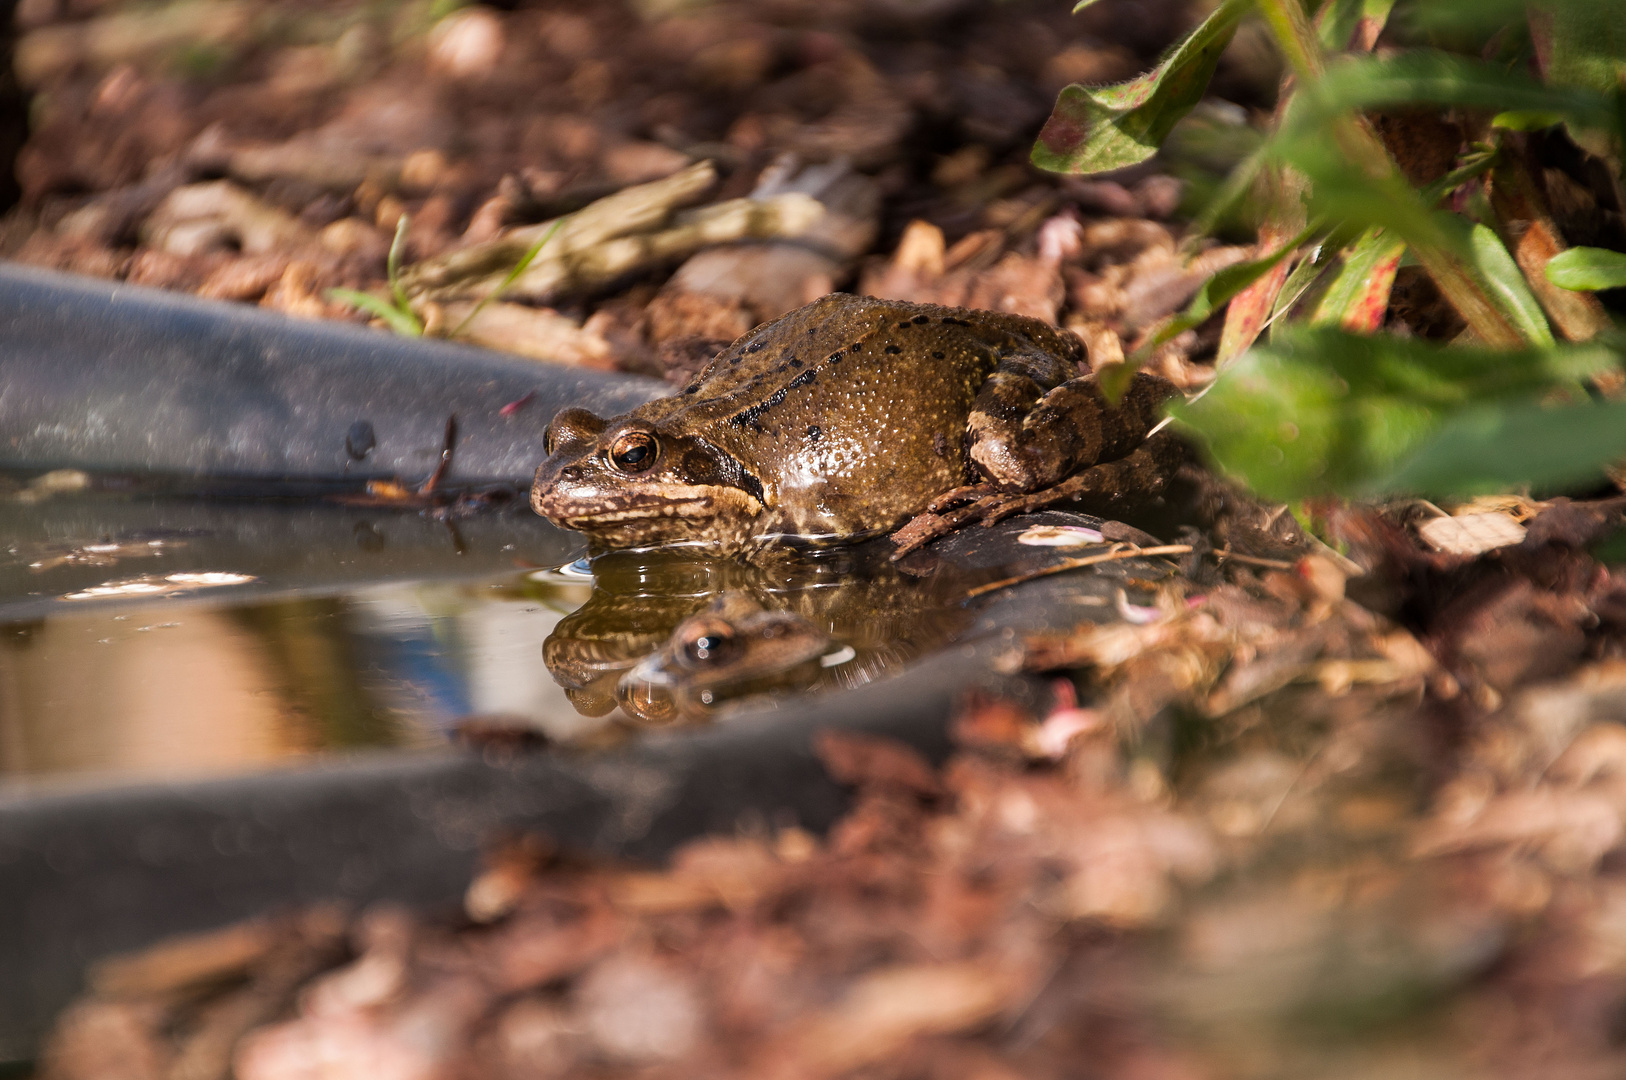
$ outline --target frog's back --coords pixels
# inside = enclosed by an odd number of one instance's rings
[[[934,496],[966,481],[965,426],[976,392],[1005,355],[1018,350],[1054,353],[1058,371],[1072,366],[1067,345],[1044,323],[1013,316],[836,294],[823,299],[753,331],[722,352],[681,395],[650,406],[649,420],[706,437],[741,462],[762,483],[770,510],[764,529],[807,535],[859,535],[884,530],[920,510]]]

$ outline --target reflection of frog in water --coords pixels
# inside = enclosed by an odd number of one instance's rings
[[[607,420],[579,408],[555,416],[545,439],[549,457],[537,471],[531,501],[537,512],[612,549],[696,540],[725,551],[742,551],[773,535],[850,539],[887,531],[968,484],[984,481],[987,492],[1032,493],[1099,463],[1145,456],[1144,472],[1155,471],[1144,441],[1173,387],[1162,379],[1138,374],[1117,407],[1108,407],[1092,376],[1078,377],[1081,342],[1032,318],[833,294],[757,329],[720,354],[684,391]]]
[[[1071,630],[1081,621],[1112,621],[1125,601],[1141,602],[1145,588],[1172,573],[1172,565],[1149,558],[1126,558],[1153,539],[1128,526],[1074,514],[1046,512],[991,528],[962,531],[901,563],[891,562],[885,542],[801,551],[780,548],[773,559],[750,564],[699,555],[693,547],[609,553],[594,560],[594,590],[585,604],[559,622],[543,648],[546,666],[581,712],[603,716],[620,705],[625,715],[645,725],[706,718],[740,703],[762,704],[760,695],[860,686],[899,673],[902,667],[948,644],[1043,630]],[[1005,586],[1068,568],[1082,559],[1090,569],[1052,578],[1044,599]]]
[[[879,678],[947,640],[970,619],[962,605],[967,579],[950,568],[915,579],[888,563],[885,551],[872,545],[801,553],[788,550],[772,561],[748,565],[725,559],[708,559],[690,549],[609,553],[594,560],[594,589],[587,603],[560,621],[544,645],[544,662],[580,712],[595,717],[620,706],[633,717],[648,724],[704,716],[727,700],[767,691],[856,686]],[[728,632],[731,642],[686,667],[678,660],[686,644],[704,639],[706,626]]]
[[[765,609],[746,592],[723,593],[706,608],[680,623],[666,643],[621,677],[616,688],[624,710],[649,722],[669,716],[700,716],[727,701],[763,694],[815,690],[829,670],[857,658],[853,646],[836,647],[829,634],[806,617],[791,610]]]

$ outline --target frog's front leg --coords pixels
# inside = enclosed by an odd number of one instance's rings
[[[1167,380],[1142,372],[1136,374],[1119,402],[1109,405],[1092,375],[1075,378],[1047,388],[1020,367],[1000,367],[982,387],[973,403],[968,425],[971,460],[996,488],[1005,492],[1034,492],[1052,485],[1083,468],[1124,457],[1137,449],[1160,419],[1162,404],[1177,391]]]

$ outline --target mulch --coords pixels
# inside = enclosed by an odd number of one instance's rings
[[[1299,1075],[1614,1077],[1626,1070],[1626,556],[1618,552],[1619,500],[1518,500],[1466,510],[1500,516],[1498,547],[1436,543],[1441,510],[1416,504],[1329,511],[1326,530],[1341,552],[1235,562],[1215,537],[1193,539],[1187,574],[1116,623],[1020,643],[1010,667],[1049,682],[1052,704],[1038,713],[996,697],[967,698],[953,723],[958,752],[938,769],[902,746],[836,732],[820,739],[826,767],[855,793],[849,814],[824,837],[787,824],[695,840],[658,868],[589,861],[538,836],[497,837],[460,913],[309,906],[103,962],[57,1025],[39,1069],[44,1077],[430,1078],[592,1076],[1221,1078]],[[1185,23],[1177,2],[1100,3],[1071,18],[1059,3],[871,0],[515,4],[430,18],[428,6],[237,2],[163,7],[82,0],[23,0],[18,73],[34,96],[32,133],[18,165],[24,200],[0,224],[8,258],[322,318],[367,320],[328,289],[385,290],[385,252],[405,213],[408,263],[430,264],[709,160],[716,178],[661,220],[791,189],[821,200],[823,233],[748,235],[635,261],[610,278],[569,273],[484,328],[555,361],[686,379],[721,342],[830,288],[1028,313],[1080,333],[1094,365],[1119,358],[1216,268],[1248,256],[1248,245],[1189,242],[1179,222],[1185,187],[1159,163],[1103,181],[1044,176],[1025,153],[1059,86],[1133,74]],[[1206,325],[1165,345],[1152,366],[1184,388],[1208,382],[1218,329]],[[1220,92],[1256,105],[1275,83],[1240,51],[1222,69]],[[1243,501],[1232,527],[1267,534],[1279,518]]]

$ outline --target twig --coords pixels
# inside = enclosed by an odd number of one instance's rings
[[[1292,561],[1250,556],[1232,552],[1228,550],[1215,552],[1215,559],[1218,564],[1227,561],[1235,561],[1240,563],[1274,569],[1287,570],[1293,569],[1297,563]]]
[[[979,586],[969,591],[968,596],[972,598],[1003,588],[1074,569],[1119,560],[1143,556],[1188,554],[1194,549],[1190,544],[1174,544],[1143,548],[1126,542],[1116,544],[1107,552],[1098,555],[1066,560],[1060,563],[1024,574]]]
[[[449,470],[451,464],[457,433],[457,424],[455,414],[448,417],[444,430],[442,453],[439,461],[433,472],[419,488],[417,492],[418,496],[427,496],[435,492]]]

